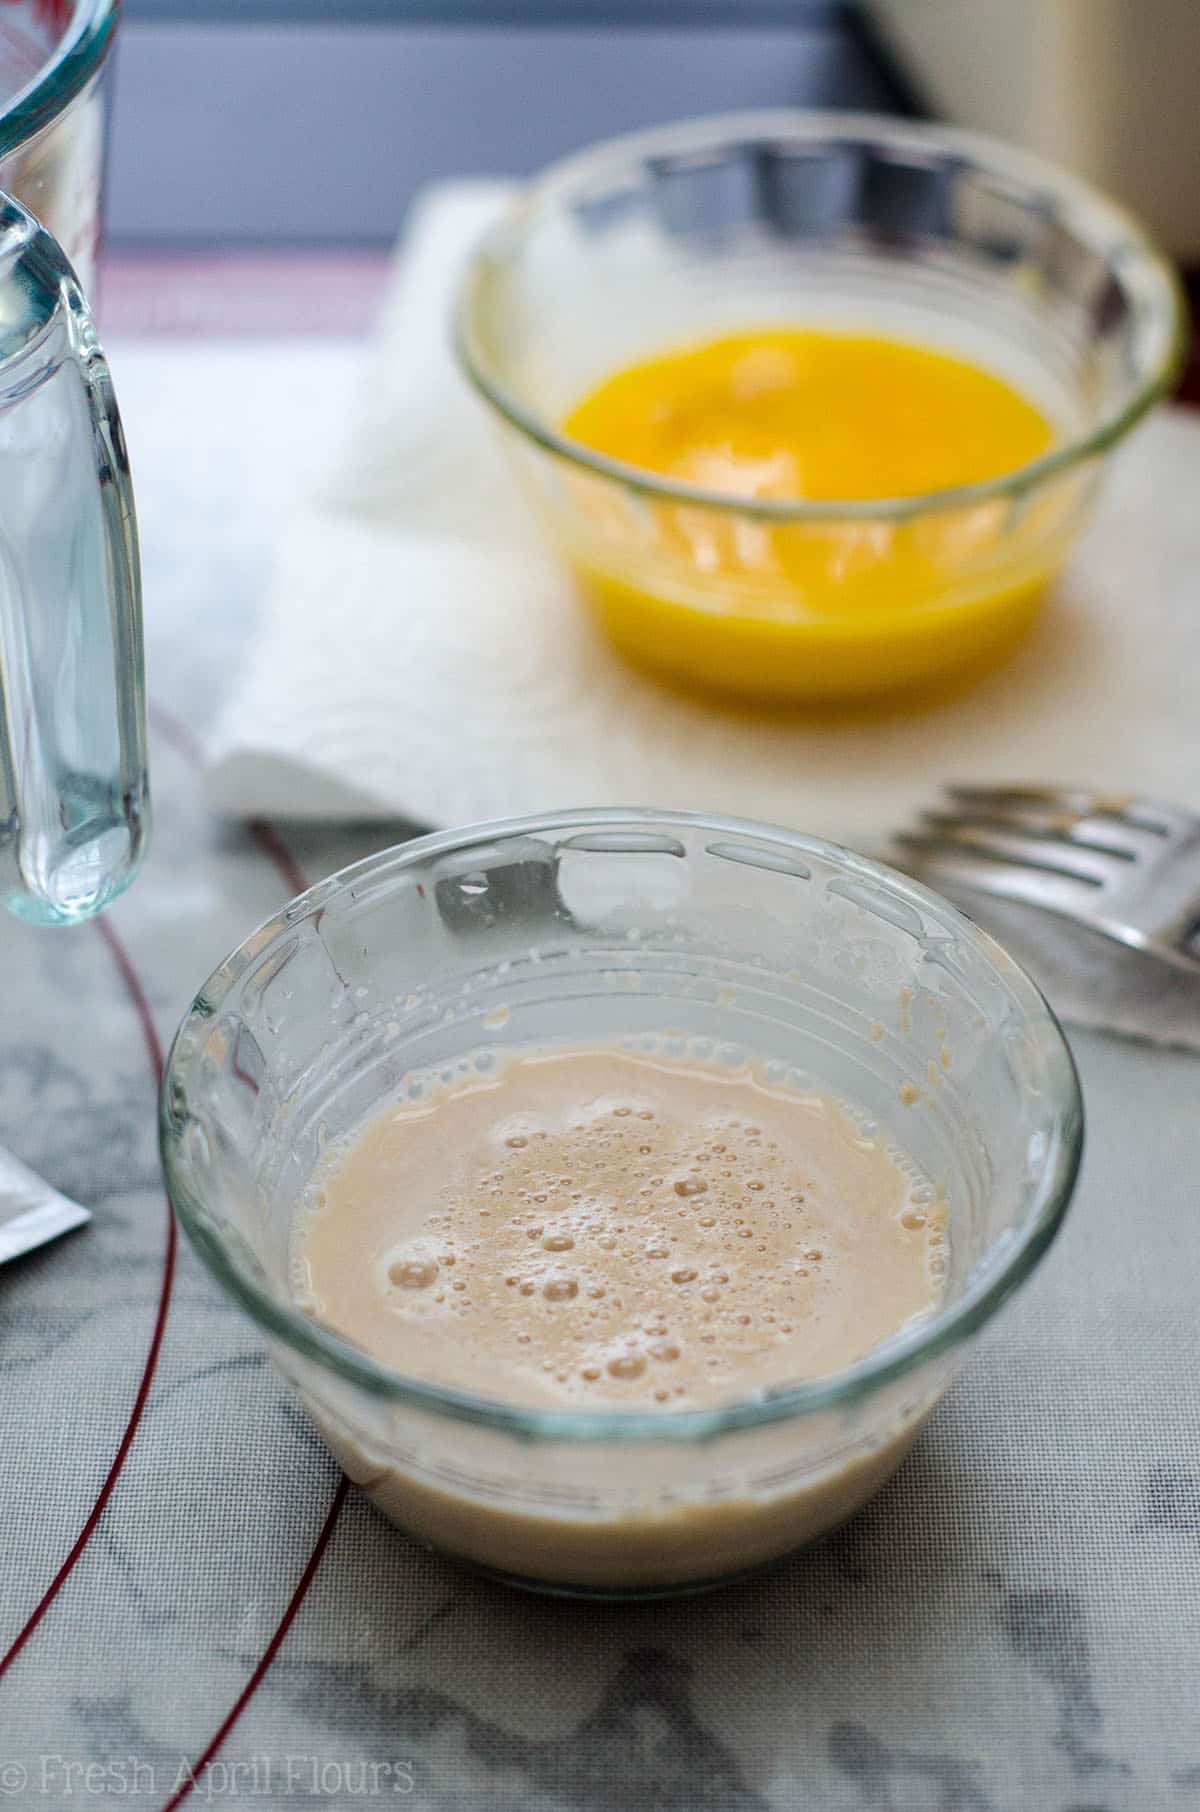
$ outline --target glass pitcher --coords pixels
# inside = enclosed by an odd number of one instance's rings
[[[148,811],[140,572],[134,506],[123,434],[106,362],[78,281],[60,246],[23,206],[0,194],[0,899],[15,915],[40,924],[74,923],[102,909],[130,882],[144,849]]]

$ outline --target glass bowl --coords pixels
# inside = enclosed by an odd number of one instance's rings
[[[1058,1229],[1073,1188],[1082,1143],[1082,1107],[1071,1055],[1038,989],[1002,950],[948,902],[883,867],[821,841],[752,823],[649,811],[591,810],[434,835],[379,854],[315,886],[254,933],[205,983],[177,1034],[163,1081],[160,1136],[169,1190],[183,1226],[221,1285],[253,1320],[334,1454],[384,1513],[429,1545],[524,1586],[619,1596],[697,1589],[788,1553],[855,1510],[895,1469],[974,1336],[1032,1270]],[[289,1286],[293,1221],[323,1147],[404,1090],[413,1073],[493,1063],[505,1050],[589,1038],[646,1049],[672,1038],[733,1065],[756,1056],[770,1080],[813,1081],[863,1108],[897,1137],[950,1201],[948,1276],[942,1306],[844,1371],[704,1410],[530,1410],[400,1376],[295,1308]]]
[[[119,0],[5,0],[0,9],[0,189],[19,198],[58,239],[88,295],[92,292],[100,243],[106,107],[106,64],[118,24]]]
[[[883,117],[787,112],[734,115],[669,126],[595,147],[548,170],[486,235],[468,267],[457,313],[457,346],[464,371],[494,410],[542,521],[611,641],[639,663],[693,686],[772,700],[846,699],[929,685],[948,674],[989,664],[1023,633],[1090,507],[1105,456],[1169,385],[1182,355],[1184,314],[1176,277],[1130,218],[1087,186],[1031,156],[974,134]],[[608,374],[659,351],[737,329],[791,324],[882,334],[920,342],[971,360],[1015,384],[1051,418],[1057,438],[1047,453],[1002,478],[888,501],[744,500],[660,477],[597,453],[559,427],[574,404]]]

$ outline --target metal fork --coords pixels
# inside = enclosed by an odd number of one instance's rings
[[[943,808],[922,812],[916,828],[896,835],[903,865],[922,879],[954,891],[960,888],[1022,902],[1064,917],[1194,975],[1200,975],[1200,815],[1156,801],[1071,787],[949,785]]]

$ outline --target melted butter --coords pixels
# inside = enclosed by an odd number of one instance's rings
[[[1033,618],[1041,588],[1062,550],[1037,509],[1015,524],[1003,502],[939,511],[906,522],[875,518],[780,523],[700,506],[651,501],[631,516],[607,488],[580,476],[576,503],[597,534],[566,548],[609,635],[632,657],[679,677],[754,695],[832,697],[879,692],[925,680],[953,667],[985,665],[1009,646]],[[888,337],[800,328],[760,328],[665,352],[610,375],[575,405],[562,423],[567,434],[613,459],[671,480],[747,501],[794,499],[830,505],[916,497],[1013,473],[1051,447],[1055,433],[1045,413],[1000,376],[938,349]]]
[[[1025,396],[991,372],[939,350],[895,339],[811,329],[766,329],[735,334],[660,355],[619,371],[577,404],[564,423],[567,433],[609,456],[686,483],[740,497],[843,501],[908,497],[1014,472],[1048,448],[1053,437],[1049,421]]]

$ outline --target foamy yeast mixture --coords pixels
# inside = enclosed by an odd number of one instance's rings
[[[560,1048],[512,1056],[487,1075],[473,1074],[382,1111],[326,1160],[297,1231],[297,1295],[308,1310],[398,1371],[515,1404],[639,1408],[699,1407],[841,1369],[938,1303],[947,1261],[944,1203],[892,1145],[825,1094],[769,1085],[754,1067],[737,1071],[619,1049]]]

